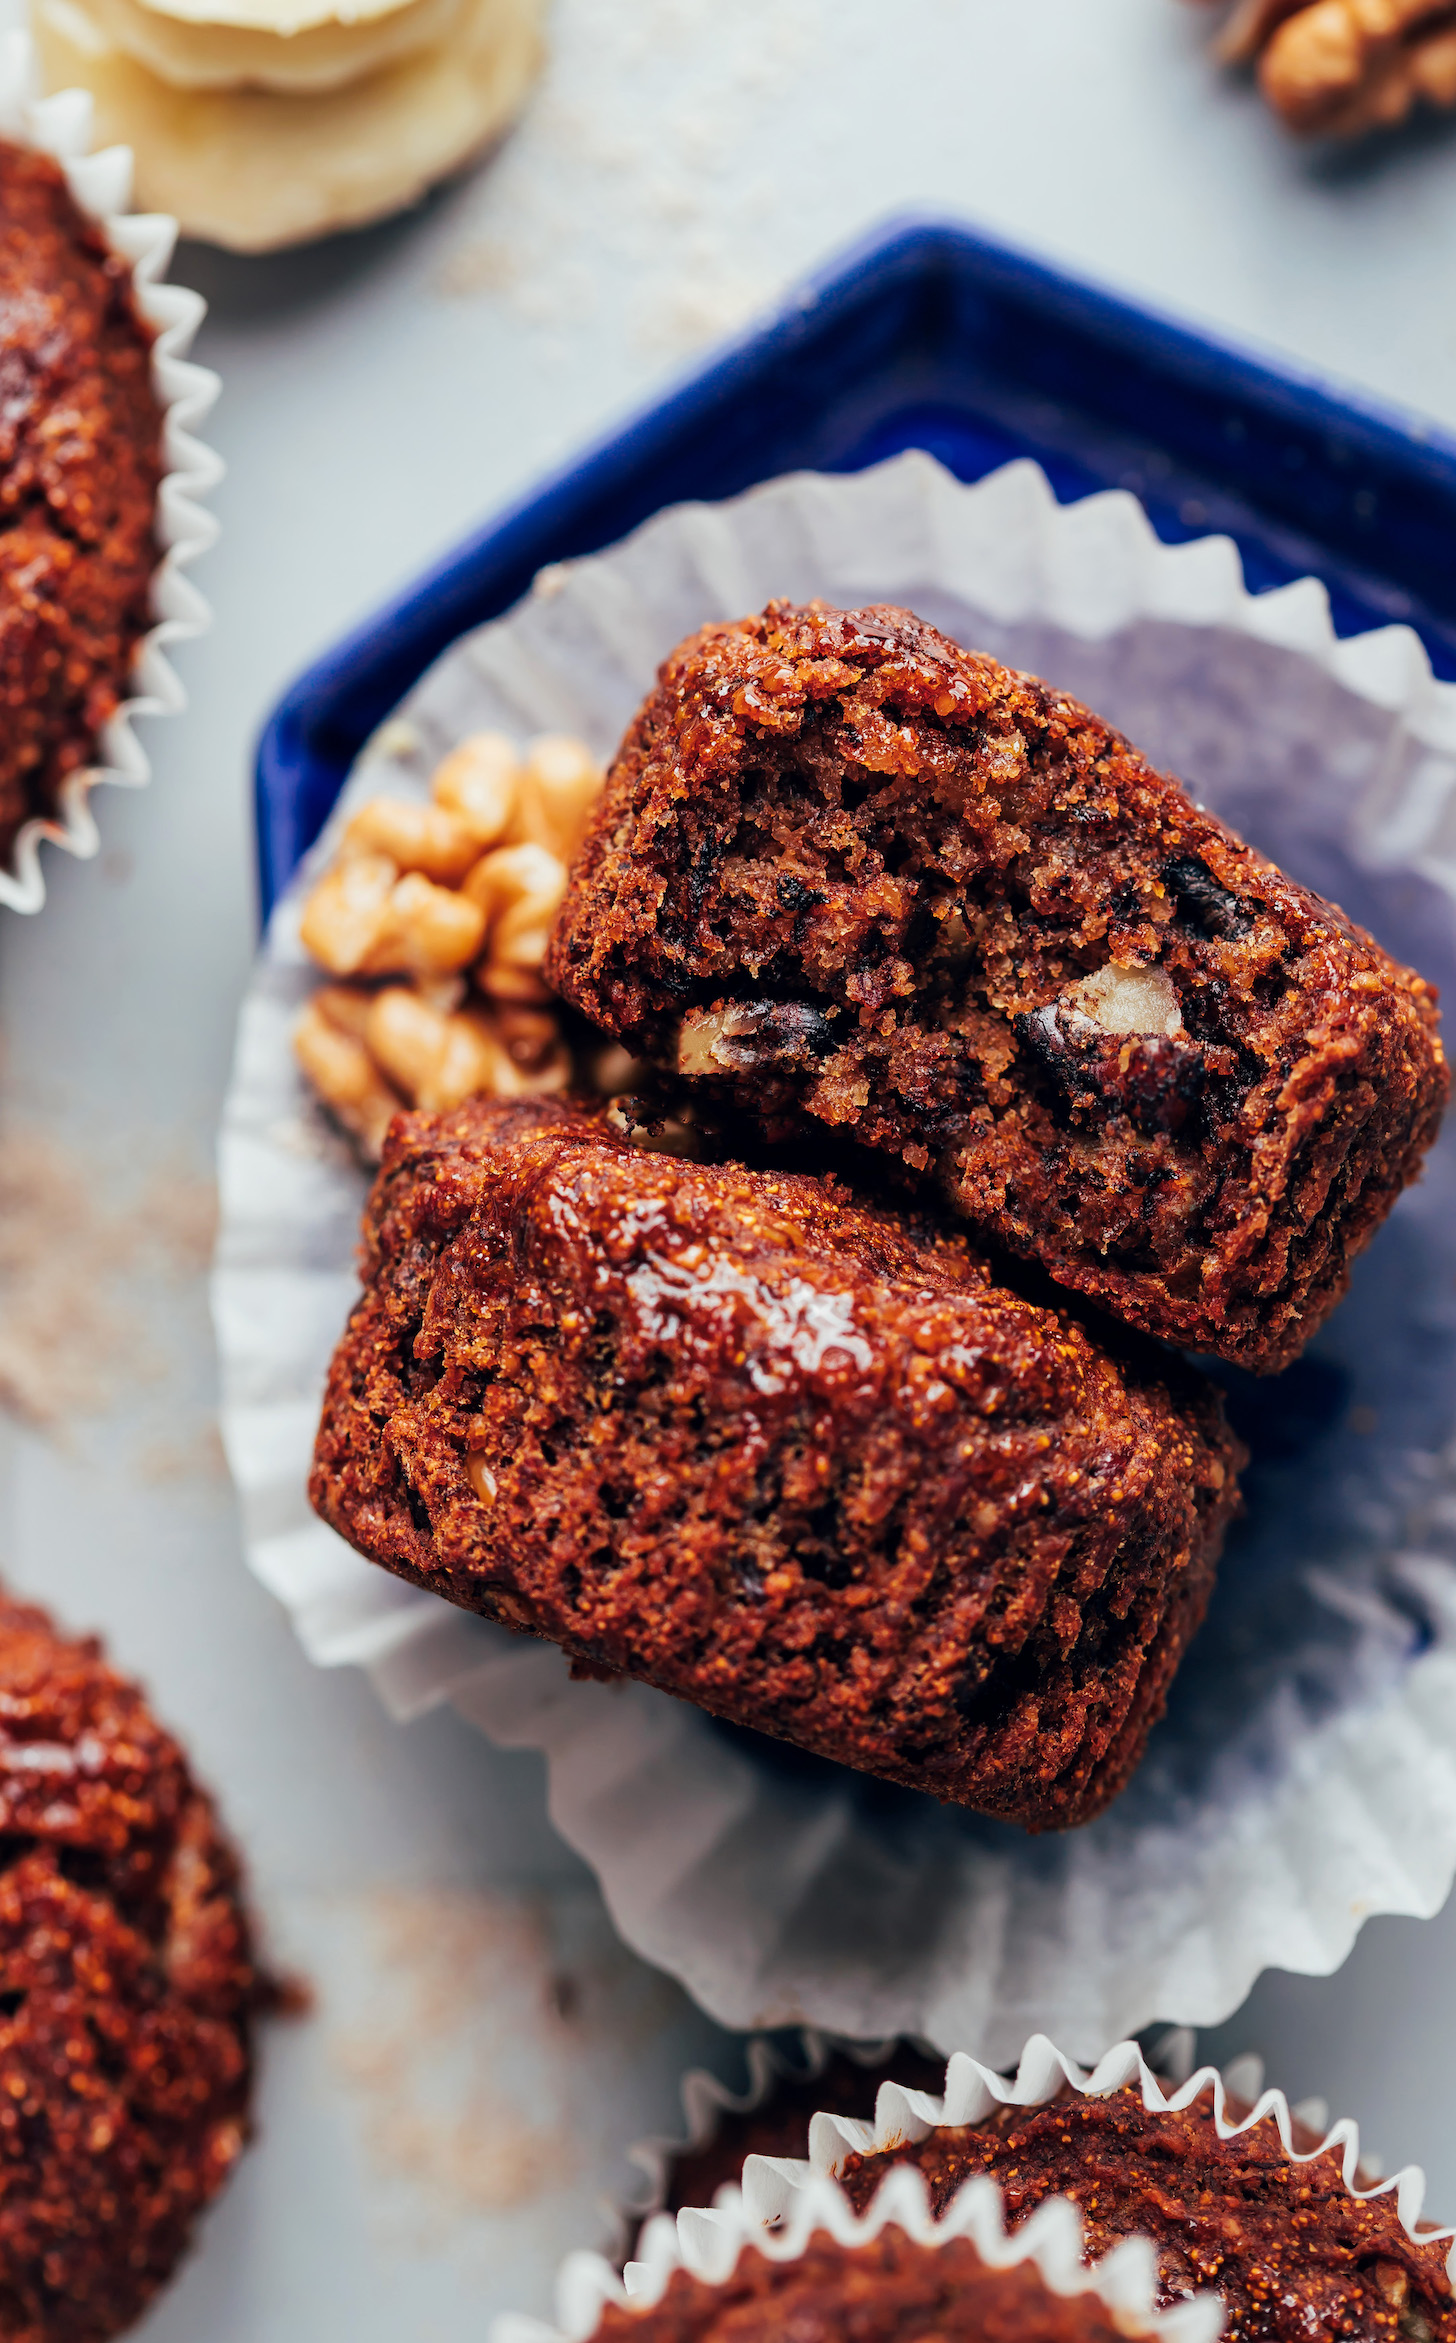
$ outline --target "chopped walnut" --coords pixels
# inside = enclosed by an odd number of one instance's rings
[[[347,823],[336,858],[304,904],[299,933],[306,950],[334,980],[314,993],[295,1031],[295,1050],[306,1076],[368,1160],[377,1161],[390,1120],[404,1105],[446,1109],[478,1094],[513,1096],[562,1090],[577,1079],[609,1096],[630,1086],[635,1071],[628,1060],[607,1079],[601,1048],[578,1074],[553,998],[540,975],[546,940],[603,776],[582,743],[554,735],[534,741],[523,758],[503,736],[481,733],[461,743],[437,769],[427,804],[382,797],[368,802]]]
[[[1254,63],[1264,97],[1290,127],[1305,134],[1347,137],[1399,123],[1420,103],[1456,108],[1456,0],[1237,0],[1218,39],[1218,53],[1231,63]]]

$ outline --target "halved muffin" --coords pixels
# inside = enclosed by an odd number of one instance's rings
[[[758,617],[706,628],[672,653],[622,745],[574,873],[546,961],[547,980],[630,1050],[771,1132],[851,1139],[939,1188],[980,1233],[1144,1331],[1261,1370],[1287,1364],[1344,1292],[1350,1263],[1421,1166],[1449,1088],[1432,989],[1326,903],[1257,855],[1080,703],[956,644],[903,609],[774,605]]]
[[[477,1100],[449,1113],[396,1118],[364,1220],[363,1293],[331,1364],[311,1483],[313,1505],[362,1553],[459,1604],[555,1642],[586,1669],[639,1677],[719,1715],[864,1771],[1043,1829],[1089,1820],[1129,1778],[1207,1600],[1241,1455],[1212,1386],[1158,1353],[1091,1335],[1072,1314],[1009,1291],[958,1236],[862,1205],[831,1180],[674,1160],[631,1148],[604,1121],[554,1100]]]

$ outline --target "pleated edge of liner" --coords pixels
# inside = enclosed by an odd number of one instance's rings
[[[69,775],[59,791],[58,817],[26,820],[16,837],[8,867],[0,867],[0,904],[27,915],[41,910],[47,897],[39,847],[48,842],[83,860],[95,856],[101,843],[88,798],[98,784],[144,787],[151,778],[151,764],[132,727],[137,717],[181,712],[186,695],[166,655],[166,647],[206,631],[212,612],[184,568],[217,540],[217,519],[197,501],[222,479],[222,461],[193,432],[214,405],[221,386],[218,375],[186,358],[207,306],[199,294],[163,281],[177,240],[178,224],[170,215],[130,212],[133,158],[127,146],[90,153],[93,109],[91,93],[77,89],[40,97],[33,44],[24,30],[0,33],[0,140],[49,155],[61,166],[70,195],[83,215],[99,227],[111,251],[129,264],[136,312],[153,333],[150,379],[162,414],[163,474],[158,487],[155,528],[162,555],[150,585],[155,622],[134,649],[130,679],[134,695],[122,703],[97,735],[101,761]]]
[[[1134,2040],[1123,2041],[1107,2051],[1091,2071],[1083,2068],[1039,2033],[1026,2042],[1014,2077],[1003,2076],[963,2051],[948,2059],[945,2092],[940,2099],[888,2081],[879,2086],[873,2123],[821,2112],[810,2121],[808,2160],[748,2157],[741,2191],[748,2216],[760,2226],[786,2219],[803,2189],[836,2176],[849,2154],[876,2152],[925,2138],[934,2130],[979,2122],[1001,2107],[1046,2105],[1066,2086],[1084,2097],[1100,2097],[1136,2083],[1148,2111],[1181,2111],[1211,2093],[1212,2119],[1219,2140],[1228,2140],[1269,2119],[1275,2122],[1284,2154],[1296,2164],[1340,2152],[1342,2184],[1357,2202],[1394,2193],[1398,2218],[1412,2241],[1427,2246],[1447,2241],[1446,2274],[1456,2285],[1456,2226],[1419,2227],[1427,2184],[1421,2167],[1408,2164],[1383,2179],[1363,2174],[1358,2125],[1351,2117],[1328,2123],[1323,2107],[1307,2102],[1297,2117],[1281,2090],[1259,2088],[1263,2071],[1258,2059],[1236,2061],[1225,2074],[1212,2065],[1199,2067],[1167,2090]],[[1293,2124],[1317,2112],[1322,2120],[1309,2126],[1322,2134],[1314,2148],[1300,2149],[1294,2143]],[[1246,2083],[1253,2101],[1245,2113],[1230,2113],[1230,2101],[1246,2106]],[[1180,2032],[1170,2037],[1170,2046],[1188,2038]]]
[[[1382,2178],[1372,2155],[1361,2153],[1358,2126],[1351,2118],[1330,2124],[1325,2101],[1309,2099],[1291,2106],[1283,2092],[1263,2089],[1263,2062],[1254,2052],[1241,2055],[1222,2069],[1194,2067],[1195,2030],[1171,2027],[1150,2030],[1151,2064],[1139,2042],[1119,2043],[1090,2072],[1079,2068],[1042,2035],[1028,2040],[1013,2080],[960,2052],[947,2060],[947,2090],[940,2101],[889,2080],[878,2085],[874,2123],[821,2113],[811,2119],[809,2160],[748,2158],[743,2193],[760,2220],[776,2220],[780,2189],[812,2172],[834,2175],[847,2152],[880,2149],[979,2117],[959,2111],[980,2095],[981,2115],[998,2105],[1045,2104],[1066,2082],[1090,2097],[1138,2080],[1148,2109],[1183,2109],[1214,2088],[1214,2128],[1223,2139],[1273,2115],[1286,2153],[1300,2163],[1342,2147],[1342,2181],[1361,2199],[1397,2190],[1397,2214],[1413,2239],[1424,2201],[1425,2175],[1414,2165]],[[651,2136],[632,2145],[627,2156],[643,2175],[641,2188],[619,2199],[614,2209],[623,2248],[639,2228],[663,2210],[671,2164],[712,2144],[726,2116],[750,2115],[769,2103],[781,2084],[815,2080],[834,2056],[846,2056],[870,2070],[890,2059],[899,2038],[865,2043],[806,2027],[794,2037],[755,2035],[745,2045],[749,2082],[739,2092],[702,2067],[686,2071],[679,2086],[685,2129],[681,2134]],[[1292,2124],[1322,2135],[1314,2150],[1295,2149]],[[1425,2231],[1422,2242],[1456,2235],[1455,2228]],[[1251,2110],[1236,2119],[1227,2110],[1232,2098]],[[1446,2266],[1456,2284],[1455,2241]],[[940,2054],[917,2044],[930,2059]]]
[[[857,2217],[837,2179],[816,2173],[800,2181],[786,2199],[780,2225],[770,2233],[761,2226],[741,2191],[723,2190],[715,2207],[654,2216],[643,2235],[641,2255],[620,2276],[600,2254],[578,2252],[567,2256],[556,2277],[555,2325],[510,2313],[495,2319],[489,2343],[587,2343],[608,2305],[642,2313],[659,2302],[679,2269],[713,2287],[727,2282],[747,2246],[776,2264],[797,2261],[815,2236],[825,2234],[849,2250],[867,2243],[888,2226],[898,2227],[916,2244],[937,2248],[956,2238],[968,2238],[987,2267],[1000,2270],[1031,2262],[1051,2292],[1062,2297],[1094,2295],[1123,2334],[1159,2337],[1162,2343],[1214,2343],[1224,2321],[1219,2297],[1205,2292],[1162,2312],[1154,2304],[1157,2268],[1153,2244],[1141,2236],[1122,2240],[1096,2265],[1084,2261],[1081,2218],[1067,2198],[1049,2199],[1008,2235],[999,2185],[983,2174],[963,2185],[939,2221],[932,2215],[925,2181],[913,2167],[899,2166],[887,2174],[865,2215]]]

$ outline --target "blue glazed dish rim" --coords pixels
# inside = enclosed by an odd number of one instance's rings
[[[1041,332],[1049,352],[1088,350],[1153,395],[1181,401],[1184,420],[1224,410],[1223,432],[1283,460],[1292,475],[1323,455],[1351,511],[1335,517],[1347,538],[1368,500],[1367,561],[1353,563],[1263,504],[1244,508],[1260,528],[1240,530],[1238,507],[1141,495],[1157,533],[1172,542],[1229,527],[1254,590],[1312,572],[1328,585],[1337,633],[1402,621],[1416,626],[1437,671],[1456,676],[1456,559],[1447,615],[1411,588],[1412,546],[1401,553],[1378,505],[1394,500],[1439,542],[1456,543],[1456,440],[1416,415],[1127,299],[951,219],[905,215],[890,218],[789,291],[774,311],[722,346],[669,389],[482,525],[311,664],[277,701],[259,740],[255,777],[259,888],[264,921],[325,819],[362,745],[436,658],[464,633],[511,608],[547,564],[599,550],[683,495],[673,483],[704,468],[704,456],[763,391],[782,387],[835,335],[936,287],[953,304],[958,292]],[[803,464],[793,461],[789,434],[766,432],[719,493],[730,494]],[[1074,479],[1055,445],[1039,445],[1037,413],[1027,415],[1020,451],[1042,460],[1062,501],[1135,480]],[[859,448],[818,468],[853,471],[917,440],[876,437],[873,426]],[[844,384],[848,394],[893,384],[893,359]]]

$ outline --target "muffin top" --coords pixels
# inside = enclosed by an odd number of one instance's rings
[[[1088,2255],[1100,2259],[1123,2235],[1145,2233],[1156,2245],[1164,2302],[1209,2288],[1225,2300],[1227,2343],[1313,2343],[1359,2337],[1363,2342],[1456,2343],[1456,2306],[1445,2266],[1447,2243],[1412,2238],[1400,2218],[1393,2192],[1361,2200],[1344,2184],[1340,2150],[1297,2162],[1287,2153],[1272,2119],[1221,2140],[1206,2095],[1182,2110],[1148,2109],[1137,2084],[1099,2097],[1066,2092],[1040,2107],[1004,2107],[978,2123],[937,2129],[917,2143],[847,2159],[841,2183],[857,2211],[867,2207],[890,2165],[908,2162],[921,2171],[938,2214],[972,2175],[990,2173],[1003,2189],[1008,2228],[1052,2194],[1070,2196],[1082,2213]]]
[[[0,864],[7,863],[18,830],[31,817],[54,817],[67,776],[97,761],[96,736],[126,695],[134,648],[151,623],[148,589],[159,556],[153,522],[161,469],[161,411],[151,383],[151,335],[134,308],[129,268],[73,203],[59,167],[46,156],[0,141],[0,459]]]
[[[778,2262],[746,2249],[728,2280],[715,2284],[677,2270],[658,2303],[646,2312],[609,2305],[602,2314],[594,2343],[785,2343],[940,2343],[1112,2343],[1126,2334],[1094,2292],[1065,2297],[1052,2292],[1030,2261],[999,2271],[985,2264],[970,2239],[958,2236],[933,2245],[913,2240],[898,2228],[886,2227],[862,2246],[846,2247],[823,2233],[812,2238],[801,2257]]]
[[[0,2201],[0,2334],[7,2343],[99,2343],[133,2322],[184,2251],[195,2216],[219,2188],[246,2139],[250,2083],[249,2021],[266,1991],[254,1961],[236,1858],[177,1744],[154,1720],[141,1693],[107,1666],[95,1641],[62,1640],[43,1613],[0,1598]]]

